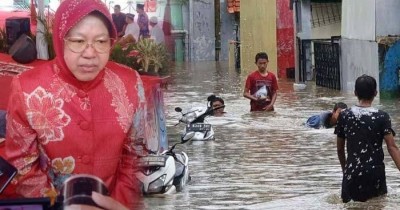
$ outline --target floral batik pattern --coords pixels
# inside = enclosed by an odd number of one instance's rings
[[[111,105],[115,108],[115,112],[119,115],[118,117],[118,121],[121,127],[124,131],[126,133],[128,132],[130,124],[132,119],[130,118],[133,114],[134,113],[133,104],[129,102],[128,96],[127,95],[127,91],[123,82],[116,74],[108,69],[105,70],[105,75],[104,82],[106,87],[108,91],[112,96],[112,101]]]
[[[70,116],[67,115],[62,108],[63,108],[64,101],[59,98],[55,98],[52,93],[47,92],[44,88],[38,86],[32,93],[28,94],[25,93],[25,98],[27,106],[27,114],[28,120],[33,129],[35,129],[42,144],[46,144],[52,141],[61,141],[64,137],[63,128],[69,124],[71,120]]]
[[[75,168],[75,159],[71,156],[67,156],[69,157],[61,158],[57,158],[53,159],[51,164],[53,170],[49,170],[49,175],[52,180],[52,183],[55,185],[56,189],[61,190],[61,188],[64,182],[67,178],[71,176]]]

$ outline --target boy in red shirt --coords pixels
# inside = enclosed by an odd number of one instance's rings
[[[278,87],[276,76],[271,72],[267,70],[268,60],[268,55],[264,52],[259,52],[255,57],[255,62],[258,68],[258,70],[251,73],[247,77],[245,86],[243,94],[244,97],[250,99],[251,111],[274,111],[274,104],[276,100]]]

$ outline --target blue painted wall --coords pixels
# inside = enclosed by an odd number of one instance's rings
[[[379,77],[380,83],[380,91],[388,91],[390,92],[395,91],[399,91],[399,80],[400,58],[400,41],[398,41],[394,43],[394,44],[390,46],[381,44],[379,46],[380,68],[380,73]]]

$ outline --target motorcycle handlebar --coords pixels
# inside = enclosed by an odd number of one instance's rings
[[[213,114],[214,111],[225,107],[225,105],[220,106],[215,108],[210,107],[202,114],[196,118],[191,122],[189,123],[203,122],[205,117]],[[190,111],[186,113],[182,113],[182,117],[190,113],[192,113],[197,111],[199,110],[192,110],[194,111]],[[181,122],[184,123],[186,123],[181,120],[183,119],[179,119],[179,122],[178,123],[173,126],[175,126],[179,125]]]
[[[182,113],[182,116],[186,116],[188,114],[193,113],[199,110],[192,110],[194,111],[190,111],[186,113]]]

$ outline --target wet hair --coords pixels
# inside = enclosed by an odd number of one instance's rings
[[[212,104],[217,101],[221,102],[224,106],[224,100],[220,97],[214,95],[210,95],[207,99],[207,100],[209,103],[209,105],[207,106],[212,107]]]
[[[377,87],[377,83],[375,79],[375,78],[372,77],[364,74],[356,79],[355,86],[355,92],[359,100],[363,99],[368,100],[372,100],[375,96]]]
[[[121,9],[120,5],[116,4],[115,6],[114,4],[114,10],[116,8]]]
[[[339,109],[346,109],[347,108],[347,104],[346,104],[342,102],[338,102],[337,104],[336,102],[333,109],[334,113],[337,109],[341,108]]]
[[[260,52],[256,54],[255,58],[255,62],[256,64],[258,60],[261,59],[266,59],[268,62],[268,57],[267,53],[263,52]]]

